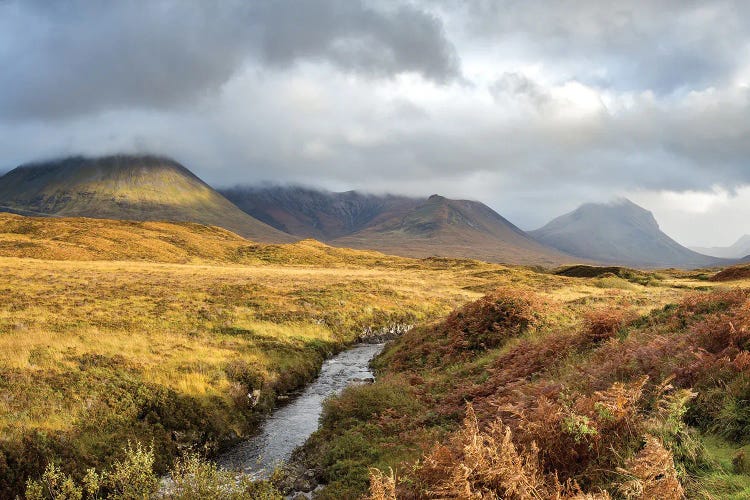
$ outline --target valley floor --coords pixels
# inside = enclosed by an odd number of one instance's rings
[[[452,439],[466,413],[465,401],[472,401],[483,431],[492,411],[489,394],[510,384],[496,374],[515,346],[560,346],[554,367],[530,357],[523,362],[539,368],[522,379],[567,381],[612,340],[579,349],[573,339],[587,330],[589,313],[608,309],[623,314],[617,341],[628,342],[628,332],[638,332],[669,304],[682,304],[691,293],[728,286],[708,281],[710,273],[624,271],[583,278],[560,276],[541,270],[451,259],[402,259],[375,253],[333,249],[312,241],[288,245],[258,245],[221,230],[188,224],[134,223],[80,219],[43,220],[5,216],[0,241],[0,498],[23,493],[27,480],[40,478],[50,462],[59,465],[59,473],[81,481],[89,468],[117,471],[139,457],[139,446],[152,448],[153,471],[163,474],[186,449],[210,456],[253,431],[279,395],[299,388],[314,377],[326,357],[352,343],[362,331],[397,324],[421,325],[388,350],[377,364],[384,376],[375,385],[349,391],[331,403],[307,451],[313,466],[330,485],[323,497],[355,498],[369,488],[368,467],[393,468],[400,479],[413,477],[404,472],[437,442]],[[496,309],[463,310],[468,322],[458,337],[435,321],[488,293],[533,300],[535,311],[522,329],[495,317],[487,334],[481,315]],[[707,439],[705,448],[726,464],[728,446],[737,446],[739,434]],[[584,487],[601,485],[572,473],[559,477],[576,479]],[[578,419],[573,424],[586,444],[587,432]],[[408,490],[398,481],[400,493],[420,496],[420,488]],[[136,233],[142,244],[120,247]],[[648,383],[661,384],[667,374],[659,374]]]
[[[472,276],[476,269],[369,269],[365,267],[254,266],[95,261],[50,261],[0,257],[0,458],[0,489],[17,492],[28,477],[39,475],[49,460],[60,460],[70,472],[107,464],[119,457],[128,441],[154,442],[157,468],[163,471],[181,449],[197,446],[210,453],[254,429],[262,413],[273,405],[276,395],[301,387],[316,374],[324,358],[354,340],[365,328],[417,322],[441,315],[478,293],[463,288],[481,285],[489,280]],[[247,398],[255,390],[261,391],[258,402]]]

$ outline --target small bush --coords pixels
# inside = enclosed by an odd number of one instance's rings
[[[245,475],[238,476],[231,472],[219,470],[215,463],[204,460],[196,454],[189,454],[177,460],[170,473],[172,482],[165,497],[171,500],[199,500],[206,499],[241,500],[249,499],[258,500],[281,500],[282,496],[269,484],[264,481],[255,482]]]
[[[423,464],[418,472],[418,477],[429,486],[431,494],[440,498],[502,498],[509,499],[550,498],[558,487],[543,473],[536,447],[532,446],[527,450],[518,450],[512,441],[512,434],[509,428],[498,421],[491,425],[486,432],[480,432],[478,423],[472,408],[468,406],[463,426],[448,445],[438,445],[426,456]]]
[[[348,388],[338,397],[325,401],[321,421],[321,426],[328,427],[333,426],[347,428],[354,422],[359,421],[363,422],[378,417],[388,411],[394,411],[400,414],[414,414],[422,408],[412,393],[411,387],[400,377],[390,377],[385,381],[379,381],[373,384]]]
[[[65,474],[54,464],[48,464],[47,468],[39,481],[28,480],[25,495],[26,500],[81,500],[83,497],[83,489],[69,476]]]
[[[207,461],[194,454],[190,454],[178,459],[169,474],[171,481],[168,487],[159,492],[159,477],[153,472],[154,458],[153,448],[137,444],[126,447],[124,459],[115,463],[109,471],[99,473],[90,468],[79,483],[54,464],[49,464],[39,481],[28,480],[24,497],[28,500],[141,500],[155,497],[174,500],[206,500],[220,498],[226,500],[281,500],[282,496],[266,481],[253,481],[247,476],[237,476],[232,473],[219,470],[215,464]]]
[[[677,477],[672,455],[662,444],[658,439],[652,436],[647,436],[645,447],[627,463],[627,467],[619,470],[622,474],[629,478],[618,485],[618,489],[625,498],[647,500],[651,499],[670,500],[681,500],[684,496],[684,491]]]
[[[27,482],[25,495],[27,500],[74,500],[104,498],[115,500],[131,500],[148,498],[158,490],[158,478],[153,471],[154,459],[153,447],[144,447],[139,442],[134,446],[129,444],[125,450],[125,458],[115,463],[109,472],[98,473],[90,468],[79,485],[71,476],[65,474],[55,465],[50,463],[39,481],[30,480]]]
[[[604,276],[595,280],[591,282],[595,287],[602,288],[625,290],[637,290],[636,286],[632,283],[628,281],[617,276]]]
[[[627,322],[634,319],[634,314],[628,311],[620,309],[608,308],[606,309],[600,309],[591,311],[585,314],[584,320],[585,326],[585,334],[588,339],[593,342],[598,342],[610,338],[615,337]]]
[[[388,476],[378,469],[372,468],[370,471],[370,484],[368,500],[397,500],[396,493],[396,482],[392,468]]]
[[[112,472],[107,475],[108,485],[112,492],[110,498],[127,500],[131,499],[146,498],[158,490],[158,479],[154,472],[154,446],[147,448],[138,443],[134,447],[129,443],[125,451],[125,459],[115,462]]]
[[[443,321],[433,325],[414,329],[402,336],[397,343],[401,348],[397,350],[391,362],[397,366],[439,366],[460,361],[465,361],[484,351],[502,346],[509,340],[539,326],[543,322],[544,302],[536,294],[522,290],[500,289],[454,311]]]

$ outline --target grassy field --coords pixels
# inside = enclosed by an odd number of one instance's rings
[[[377,328],[399,323],[424,324],[445,316],[452,310],[500,287],[521,294],[533,291],[547,303],[543,331],[579,329],[585,311],[611,307],[638,315],[680,300],[687,290],[727,286],[707,280],[711,273],[649,273],[617,271],[586,278],[558,275],[541,270],[450,259],[404,259],[371,252],[332,248],[310,240],[288,245],[258,245],[221,229],[192,224],[142,223],[84,219],[41,219],[0,214],[0,490],[5,496],[22,491],[27,478],[40,476],[49,462],[58,463],[64,471],[80,478],[88,467],[104,469],[121,459],[128,442],[153,445],[155,471],[163,473],[182,452],[190,448],[209,455],[252,431],[278,395],[299,388],[316,374],[325,357],[349,344],[366,328]],[[416,430],[405,442],[426,443],[442,433]],[[357,481],[366,481],[366,466],[359,462]],[[422,448],[415,445],[407,453],[411,458]],[[492,351],[477,362],[490,363]],[[458,367],[455,376],[465,376]]]
[[[324,357],[350,343],[366,327],[379,327],[397,323],[413,323],[448,312],[450,308],[477,294],[461,287],[482,285],[484,279],[472,277],[471,272],[422,269],[406,270],[264,266],[182,265],[135,262],[46,261],[0,257],[0,289],[4,298],[0,308],[0,442],[19,476],[36,471],[36,460],[52,459],[59,455],[82,465],[99,465],[113,458],[128,439],[157,442],[158,465],[163,468],[180,446],[200,445],[210,450],[252,429],[259,411],[270,407],[276,394],[295,389],[315,375]],[[261,389],[261,402],[254,408],[248,408],[247,393]]]
[[[221,229],[191,224],[141,223],[85,219],[42,219],[3,215],[0,219],[0,452],[0,486],[4,492],[19,492],[27,477],[40,475],[47,461],[58,461],[67,472],[80,473],[90,466],[104,467],[120,457],[128,440],[154,444],[157,470],[163,471],[180,451],[193,446],[208,453],[251,431],[279,394],[298,388],[316,374],[324,358],[354,340],[366,327],[377,328],[399,323],[413,324],[443,315],[456,306],[479,295],[496,280],[536,279],[536,273],[469,261],[399,259],[375,253],[334,249],[310,240],[291,245],[257,245]],[[260,391],[259,402],[247,399],[255,389]]]

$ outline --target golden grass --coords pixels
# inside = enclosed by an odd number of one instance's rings
[[[646,286],[558,276],[529,269],[467,260],[398,258],[373,252],[334,248],[309,240],[289,245],[258,245],[222,229],[192,224],[145,223],[84,219],[39,219],[0,214],[0,444],[32,431],[70,431],[88,447],[81,453],[98,454],[97,438],[82,424],[96,418],[104,403],[109,412],[119,411],[101,387],[113,377],[125,384],[167,388],[177,395],[209,402],[229,422],[246,410],[236,406],[237,384],[227,373],[228,365],[240,361],[246,364],[264,388],[285,391],[313,375],[324,355],[354,340],[364,328],[433,320],[499,286],[534,291],[557,305],[555,322],[559,327],[581,321],[579,312],[593,307],[616,306],[643,312],[679,299],[686,289],[715,285],[678,273],[667,273],[659,286]],[[240,424],[228,424],[241,434]]]
[[[94,261],[53,261],[0,257],[0,290],[4,298],[0,308],[0,368],[37,372],[63,372],[76,369],[81,355],[123,356],[125,364],[134,368],[144,380],[166,386],[190,396],[226,395],[228,383],[221,367],[240,356],[272,381],[284,367],[285,348],[297,349],[313,341],[332,343],[350,341],[366,326],[382,326],[390,322],[412,322],[436,317],[477,296],[485,289],[506,285],[544,289],[557,301],[593,303],[619,301],[650,308],[671,301],[681,291],[671,288],[650,288],[633,285],[636,290],[606,289],[573,279],[475,262],[470,267],[436,265],[432,262],[397,259],[398,266],[370,268],[368,258],[363,266],[331,267],[267,264],[258,266]],[[75,421],[79,411],[72,407],[63,412],[51,405],[44,414],[28,420],[0,403],[0,433],[6,424],[35,426],[46,418],[56,421],[56,429]]]
[[[361,269],[340,270],[320,268],[256,267],[65,261],[59,262],[26,259],[0,258],[0,289],[5,297],[0,307],[0,368],[34,372],[63,372],[76,370],[81,355],[121,356],[146,381],[164,385],[187,395],[226,394],[228,382],[221,369],[229,361],[241,357],[272,380],[284,365],[287,349],[298,349],[314,340],[332,344],[349,341],[365,326],[377,326],[378,321],[416,320],[439,315],[462,301],[478,295],[455,285],[428,286],[424,271],[407,272]],[[7,424],[37,426],[45,418],[56,421],[55,428],[63,427],[63,420],[72,425],[79,413],[74,407],[62,411],[53,405],[33,410],[47,414],[30,417],[2,406],[0,400],[0,430]],[[450,273],[440,272],[447,279]]]

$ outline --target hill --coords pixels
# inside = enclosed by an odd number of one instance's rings
[[[494,262],[507,262],[519,264],[536,264],[553,265],[580,260],[545,246],[531,239],[528,235],[484,204],[473,201],[448,199],[438,195],[433,195],[408,210],[395,211],[381,222],[369,226],[351,235],[331,240],[332,245],[356,248],[370,248],[391,254],[415,257],[437,256],[471,258]]]
[[[626,199],[607,204],[585,204],[574,211],[556,218],[543,227],[528,233],[539,242],[575,256],[600,262],[625,265],[635,267],[664,268],[668,267],[689,268],[728,265],[733,262],[697,253],[681,245],[662,232],[652,213]]]
[[[326,241],[352,234],[393,215],[394,212],[409,210],[418,204],[420,200],[405,197],[390,195],[380,196],[353,191],[341,192],[333,192],[296,186],[239,187],[219,190],[224,196],[248,214],[280,230],[296,236]]]
[[[375,250],[390,254],[419,258],[433,256],[456,258],[468,258],[517,264],[557,265],[581,260],[544,246],[529,238],[524,232],[482,203],[463,200],[451,200],[435,194],[428,199],[388,195],[374,195],[351,191],[338,193],[293,186],[270,186],[266,187],[237,187],[220,191],[229,199],[252,216],[278,229],[300,237],[312,237],[335,246]]]
[[[691,247],[691,249],[700,253],[716,257],[734,259],[740,259],[750,255],[750,235],[744,235],[732,245],[728,247]]]
[[[31,217],[0,212],[0,257],[15,257],[48,260],[81,261],[135,261],[167,263],[318,265],[333,267],[350,265],[403,267],[414,264],[411,259],[387,256],[377,252],[332,247],[313,240],[304,240],[289,244],[264,244],[253,242],[223,228],[192,223],[110,220],[106,219]]]
[[[293,238],[246,214],[180,164],[171,159],[154,156],[119,155],[96,158],[72,157],[59,160],[23,165],[0,177],[0,210],[27,215],[36,215],[138,220],[161,220],[199,223],[223,227],[251,239],[270,242],[288,242]]]

